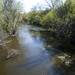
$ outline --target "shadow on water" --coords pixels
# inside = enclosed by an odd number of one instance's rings
[[[48,51],[45,47],[45,43],[43,39],[42,37],[41,39],[41,33],[39,32],[32,31],[30,30],[34,27],[28,26],[27,25],[25,26],[19,27],[18,29],[16,38],[10,43],[7,45],[11,48],[15,48],[19,50],[20,51],[19,56],[18,56],[14,58],[12,58],[1,63],[0,64],[0,75],[66,75],[64,70],[62,70],[64,69],[60,67],[56,67],[53,63],[53,59],[57,53],[61,53],[57,51],[56,51],[53,49],[49,48],[50,51],[48,53]],[[37,29],[39,28],[35,28],[35,30]]]

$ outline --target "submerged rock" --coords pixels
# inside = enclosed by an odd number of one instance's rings
[[[54,61],[55,64],[59,66],[63,66],[62,65],[66,66],[70,66],[70,65],[72,62],[71,56],[67,54],[63,53],[60,54],[55,56]]]
[[[13,49],[9,49],[9,48],[2,45],[0,45],[0,61],[4,60],[17,56],[19,54],[18,50]]]
[[[19,50],[12,49],[8,51],[8,55],[6,56],[6,60],[7,59],[17,56],[19,54],[18,51]]]

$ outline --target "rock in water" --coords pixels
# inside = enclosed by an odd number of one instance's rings
[[[9,51],[8,50],[8,54],[6,58],[7,59],[14,57],[18,55],[18,51],[14,49],[13,49]]]
[[[54,63],[57,65],[62,66],[60,65],[70,66],[71,62],[71,56],[65,53],[62,53],[58,55],[54,58]]]

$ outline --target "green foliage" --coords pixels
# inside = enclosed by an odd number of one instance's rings
[[[61,0],[60,1],[58,0],[53,0],[56,2],[52,3],[52,8],[44,11],[43,10],[37,11],[36,10],[28,13],[27,16],[28,16],[28,20],[29,24],[34,25],[35,25],[39,26],[40,24],[40,26],[50,30],[50,31],[55,33],[55,37],[54,38],[56,39],[61,43],[66,46],[66,45],[73,44],[74,46],[75,42],[75,39],[74,41],[75,37],[75,28],[74,30],[75,26],[75,0],[66,0],[65,4],[64,2],[63,4]],[[60,5],[57,4],[61,3],[60,4]],[[55,7],[56,6],[58,7]]]
[[[41,21],[42,26],[48,27],[46,28],[52,27],[52,23],[54,22],[57,17],[55,11],[51,10],[53,11],[47,12],[49,13],[44,16],[43,17]]]
[[[19,10],[20,12],[20,10],[17,3],[13,0],[2,0],[1,4],[2,8],[1,6],[2,9],[0,13],[0,18],[1,16],[0,21],[0,25],[2,29],[3,27],[3,30],[7,32],[7,33],[12,35],[14,31],[15,33],[16,31],[16,29],[19,24],[20,18]]]
[[[29,13],[28,16],[28,20],[29,24],[34,25],[38,25],[39,27],[41,18],[37,12],[33,11]]]
[[[0,13],[2,10],[3,5],[1,4],[3,4],[3,0],[0,0]]]

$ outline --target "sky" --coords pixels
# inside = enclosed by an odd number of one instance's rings
[[[17,0],[20,1],[23,5],[22,6],[24,10],[24,11],[29,12],[33,6],[38,5],[38,4],[41,5],[47,5],[45,2],[45,0]]]
[[[43,6],[47,6],[47,2],[46,4],[45,0],[17,0],[20,1],[22,4],[23,9],[25,12],[29,12],[33,6],[40,4],[38,5],[41,6],[39,5]],[[64,1],[66,0],[62,0]]]

